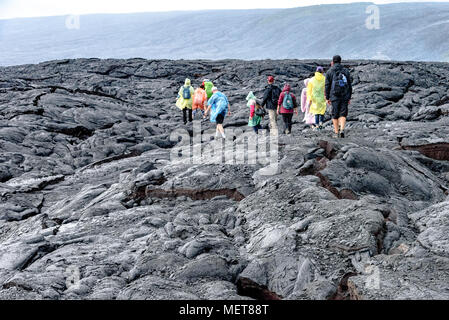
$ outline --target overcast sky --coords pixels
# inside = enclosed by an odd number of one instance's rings
[[[353,0],[249,0],[184,0],[180,1],[162,0],[56,0],[0,0],[0,19],[6,19],[20,17],[28,17],[79,14],[104,13],[126,13],[139,12],[162,11],[185,10],[229,9],[283,8],[288,8],[320,4],[339,3],[347,3],[356,2]],[[356,1],[359,2],[374,2],[378,4],[397,2],[449,2],[440,0],[422,1],[393,0],[363,1]]]

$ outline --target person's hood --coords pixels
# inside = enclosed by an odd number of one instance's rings
[[[248,100],[247,106],[249,107],[251,106],[251,102],[252,100],[256,100],[257,99],[253,92],[251,91],[246,98],[247,102]]]
[[[291,88],[289,84],[285,84],[283,90],[283,92],[290,92]]]
[[[322,73],[318,72],[315,73],[315,77],[318,81],[322,81],[326,78],[325,77]]]
[[[256,100],[256,97],[252,91],[250,92],[249,93],[246,98],[247,101],[254,100]]]
[[[190,86],[191,84],[191,80],[187,78],[185,81],[185,86]]]

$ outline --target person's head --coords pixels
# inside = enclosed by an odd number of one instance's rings
[[[322,66],[318,66],[316,70],[316,72],[322,73],[323,75],[324,71],[324,68]]]
[[[191,84],[191,80],[188,78],[186,78],[185,81],[185,86],[190,86]]]
[[[283,91],[289,92],[291,89],[290,85],[287,83],[284,85]]]
[[[200,88],[204,90],[205,88],[205,87],[204,83],[200,85]]]
[[[269,84],[273,84],[275,80],[273,76],[268,76],[267,80]]]
[[[213,87],[212,90],[213,94],[214,93],[218,92],[218,88],[217,87]]]
[[[342,60],[341,56],[339,55],[335,55],[332,60],[331,66],[332,64],[332,66],[336,64],[340,64]]]

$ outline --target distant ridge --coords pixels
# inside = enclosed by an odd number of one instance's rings
[[[90,57],[103,58],[128,58],[137,57],[153,59],[246,59],[327,59],[337,52],[348,59],[410,60],[419,61],[449,61],[449,43],[446,38],[449,33],[449,3],[407,3],[379,5],[380,29],[372,31],[365,26],[369,14],[365,11],[371,3],[355,3],[343,5],[321,5],[288,9],[246,10],[146,13],[110,15],[81,15],[79,29],[70,29],[66,27],[67,16],[0,20],[0,66],[35,63],[57,59]]]

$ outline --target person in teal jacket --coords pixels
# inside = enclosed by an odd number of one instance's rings
[[[230,105],[227,97],[215,87],[212,89],[213,93],[212,97],[208,101],[208,107],[205,113],[204,118],[211,111],[210,121],[217,124],[216,131],[216,136],[217,138],[220,132],[223,139],[227,139],[224,131],[223,124],[226,115],[231,115]]]
[[[192,115],[192,109],[194,93],[195,93],[193,88],[191,85],[191,80],[187,78],[184,85],[179,90],[176,105],[179,108],[183,111],[183,118],[184,124],[187,124],[187,112],[189,115],[189,122],[193,122]]]
[[[255,133],[258,134],[258,131],[262,129],[261,124],[262,117],[256,114],[257,107],[257,103],[256,98],[253,92],[251,91],[246,98],[247,102],[248,100],[247,105],[250,109],[250,117],[248,122],[248,126],[252,127]]]

